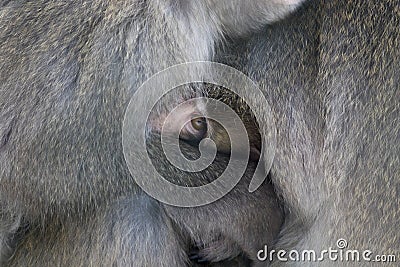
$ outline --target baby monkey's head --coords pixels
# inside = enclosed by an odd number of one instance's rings
[[[153,131],[169,135],[174,134],[180,138],[180,139],[197,146],[205,138],[209,138],[214,141],[215,144],[219,153],[227,154],[231,153],[231,140],[228,133],[222,125],[215,120],[207,118],[207,110],[201,105],[194,101],[189,100],[179,106],[177,110],[168,115],[162,114],[158,117],[150,120],[152,132]],[[257,124],[251,114],[245,114],[239,114],[247,131],[247,136],[240,137],[243,141],[240,145],[246,146],[247,142],[247,138],[250,145],[250,161],[258,161],[260,156],[261,144],[261,138]],[[164,123],[166,120],[168,116],[168,123]]]

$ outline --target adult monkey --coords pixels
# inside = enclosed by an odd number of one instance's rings
[[[211,59],[214,44],[224,37],[245,35],[267,23],[282,17],[302,2],[298,0],[266,1],[181,1],[177,0],[127,1],[22,1],[3,1],[0,5],[0,225],[0,262],[5,261],[18,243],[18,249],[8,264],[12,266],[37,265],[83,265],[184,266],[186,262],[185,250],[179,249],[182,239],[174,231],[175,226],[167,216],[162,206],[141,192],[128,171],[123,158],[121,143],[121,124],[126,105],[135,89],[156,72],[175,64],[190,61]]]
[[[336,243],[341,238],[346,239],[349,250],[359,250],[361,259],[363,250],[369,250],[373,253],[366,255],[373,260],[376,254],[394,254],[399,257],[400,197],[400,144],[399,140],[400,92],[399,70],[400,66],[400,1],[394,0],[378,1],[368,0],[330,1],[311,1],[293,18],[268,28],[265,32],[254,38],[241,50],[235,47],[239,61],[235,65],[260,84],[275,114],[278,132],[278,145],[274,162],[270,173],[277,190],[281,193],[287,208],[287,216],[276,249],[296,249],[300,252],[314,249],[319,257],[321,251],[330,248],[339,250]],[[302,266],[303,263],[278,261],[275,253],[275,266]],[[325,260],[317,266],[332,266],[325,253]],[[359,262],[340,262],[340,264],[359,266]],[[313,266],[313,262],[307,262],[307,266]],[[261,123],[260,127],[269,127]]]

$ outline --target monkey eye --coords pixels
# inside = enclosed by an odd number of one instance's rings
[[[201,141],[206,135],[207,131],[207,120],[203,117],[196,117],[186,124],[183,128],[180,134],[180,138],[187,141],[196,143]]]
[[[207,131],[207,122],[205,118],[204,117],[200,117],[191,120],[191,124],[194,129],[198,131]]]

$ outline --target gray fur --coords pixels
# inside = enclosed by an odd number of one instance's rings
[[[229,6],[235,14],[244,13],[245,17],[256,18],[250,22],[239,21],[219,9],[226,6],[214,1],[155,0],[147,1],[27,1],[3,1],[0,11],[0,205],[10,210],[1,212],[0,233],[1,262],[7,260],[9,249],[18,244],[18,248],[8,264],[12,266],[58,265],[75,266],[85,265],[182,266],[186,264],[184,238],[180,238],[164,208],[141,193],[130,174],[123,158],[121,143],[121,122],[127,103],[138,86],[154,73],[174,64],[190,61],[212,59],[215,44],[229,35],[246,34],[292,10],[294,4],[272,6],[270,1],[251,2],[237,1],[237,7]],[[28,233],[15,240],[15,233],[19,221],[14,218],[22,218],[29,225]],[[238,241],[248,246],[247,240]],[[267,236],[265,242],[272,242]],[[279,225],[279,220],[271,225]]]
[[[275,249],[315,250],[320,251],[331,247],[335,250],[337,240],[344,237],[348,242],[348,249],[371,250],[375,254],[395,254],[399,258],[400,203],[399,199],[400,177],[400,145],[399,107],[400,31],[399,0],[378,1],[352,0],[338,1],[311,1],[291,18],[271,26],[242,46],[234,46],[232,55],[221,55],[222,60],[230,62],[258,82],[274,112],[278,131],[278,145],[274,162],[270,174],[276,189],[283,199],[287,210],[284,225]],[[326,260],[322,262],[274,262],[273,266],[332,266],[337,263]],[[338,266],[361,266],[356,262],[337,262]],[[373,263],[362,262],[363,267]],[[261,123],[261,128],[269,126]]]

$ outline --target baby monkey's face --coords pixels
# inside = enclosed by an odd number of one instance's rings
[[[165,134],[177,136],[181,139],[189,142],[198,143],[204,138],[208,137],[208,121],[204,116],[204,112],[200,111],[195,102],[190,100],[180,105],[176,110],[175,110],[168,114],[163,114],[163,113],[156,117],[150,118],[150,127],[152,131]]]
[[[204,138],[209,138],[214,141],[215,144],[219,153],[230,154],[231,150],[231,147],[229,135],[222,125],[211,119],[207,119],[203,110],[192,101],[187,101],[179,107],[178,112],[173,112],[168,115],[168,122],[165,123],[167,116],[163,114],[151,121],[151,127],[153,131],[165,134],[179,136],[180,139],[197,146]],[[243,138],[248,138],[250,145],[250,160],[254,161],[258,161],[260,156],[260,148],[261,140],[257,125],[251,120],[245,117],[243,121],[248,134],[249,135]],[[246,145],[247,139],[242,141]]]

